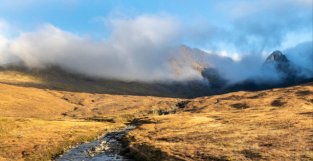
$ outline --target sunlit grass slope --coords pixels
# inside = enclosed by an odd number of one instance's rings
[[[309,84],[285,88],[253,92],[238,92],[221,95],[191,99],[166,98],[146,96],[117,95],[88,92],[88,90],[67,90],[60,88],[51,88],[51,84],[46,81],[42,76],[31,75],[20,72],[2,71],[0,75],[0,112],[0,160],[48,160],[61,153],[73,145],[96,137],[108,131],[119,128],[129,122],[135,122],[141,125],[129,134],[125,141],[129,143],[130,149],[137,158],[149,160],[313,160],[313,155],[313,83]],[[74,84],[67,80],[61,83],[64,87],[73,86],[77,89],[89,87],[73,79]],[[62,79],[61,76],[54,79]]]
[[[145,113],[149,112],[148,107],[154,107],[160,105],[175,104],[175,99],[168,98],[146,97],[119,95],[99,94],[95,94],[57,90],[52,90],[48,88],[33,86],[39,84],[43,85],[46,83],[38,77],[20,72],[2,71],[0,74],[0,105],[0,160],[49,160],[61,153],[70,147],[84,141],[90,140],[109,131],[122,127],[128,121],[136,116],[143,115],[141,112]],[[63,83],[65,87],[71,83]],[[21,84],[27,84],[30,86],[21,86]]]
[[[307,85],[287,88],[256,92],[239,92],[216,96],[198,98],[190,101],[185,107],[175,114],[170,115],[150,117],[150,124],[144,124],[139,128],[131,132],[129,136],[130,143],[134,152],[138,152],[138,157],[142,159],[153,160],[261,160],[313,160],[313,87],[311,83]]]
[[[49,160],[57,155],[62,153],[71,146],[81,142],[89,141],[99,135],[113,128],[113,124],[106,123],[86,122],[69,120],[63,121],[50,121],[35,119],[16,118],[12,118],[0,117],[0,157],[5,160]]]

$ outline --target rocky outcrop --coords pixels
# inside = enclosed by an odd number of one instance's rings
[[[269,55],[265,61],[263,67],[263,69],[268,70],[275,70],[280,76],[282,80],[282,82],[293,82],[297,80],[298,79],[297,74],[297,70],[296,66],[289,61],[289,60],[281,51],[277,50],[276,50]]]

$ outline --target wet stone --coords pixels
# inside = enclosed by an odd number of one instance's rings
[[[103,137],[98,140],[89,143],[85,143],[78,146],[70,150],[56,159],[58,161],[131,161],[131,159],[129,159],[124,156],[120,155],[120,153],[123,149],[122,144],[120,141],[127,133],[135,128],[135,126],[131,125],[130,125],[125,128],[114,132],[112,132],[107,134]]]

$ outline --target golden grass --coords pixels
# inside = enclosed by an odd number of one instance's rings
[[[141,159],[154,160],[261,160],[312,160],[313,158],[313,95],[313,87],[310,85],[288,88],[257,92],[239,92],[218,96],[197,98],[193,100],[181,111],[173,115],[159,116],[154,116],[149,118],[151,123],[145,124],[130,133],[129,137],[131,149],[138,152]],[[280,104],[274,102],[284,102]]]
[[[124,95],[141,95],[145,96],[149,95],[154,96],[166,96],[171,97],[176,96],[182,97],[187,96],[183,89],[177,88],[174,89],[172,85],[166,84],[138,82],[132,82],[115,80],[107,79],[91,79],[88,77],[82,75],[69,73],[57,67],[50,67],[43,69],[28,69],[20,67],[10,67],[3,69],[0,66],[0,83],[15,85],[25,87],[33,87],[50,89],[62,91],[82,92],[95,93],[117,94]]]
[[[82,142],[89,141],[94,138],[102,134],[108,130],[112,130],[115,126],[109,123],[91,122],[86,122],[70,120],[60,121],[47,121],[35,119],[15,118],[10,118],[0,117],[0,158],[4,158],[6,160],[49,160],[57,154],[61,154],[63,152],[71,146]]]
[[[3,70],[5,71],[0,71],[0,82],[5,83],[27,83],[42,84],[44,83],[42,79],[41,78],[30,75],[25,74],[20,72],[14,71],[9,71]]]
[[[73,145],[93,138],[106,131],[121,127],[125,123],[134,119],[145,119],[144,124],[130,133],[127,138],[130,143],[130,148],[140,159],[155,160],[313,160],[313,84],[255,92],[238,92],[215,96],[186,100],[171,98],[100,94],[51,90],[28,87],[0,84],[0,160],[48,160]],[[0,82],[11,84],[18,82],[29,83],[43,83],[35,77],[19,76],[0,72]],[[190,102],[181,108],[177,108],[176,104],[182,101]]]
[[[33,88],[17,87],[10,85],[0,84],[0,112],[1,112],[0,116],[13,117],[27,117],[47,119],[56,119],[62,117],[61,113],[68,111],[74,108],[71,104],[50,94],[48,90],[44,90]]]
[[[164,98],[115,95],[94,94],[71,92],[67,92],[27,87],[21,87],[10,85],[0,83],[0,160],[48,160],[52,157],[62,152],[66,149],[75,144],[88,140],[105,133],[106,131],[122,127],[128,121],[135,117],[136,114],[141,115],[150,111],[147,107],[171,104],[175,105],[175,99],[170,99]],[[113,118],[113,122],[107,119]]]
[[[55,92],[56,95],[61,98],[74,105],[76,109],[66,112],[65,115],[74,118],[87,118],[96,116],[99,117],[113,117],[117,118],[122,117],[127,117],[127,115],[137,116],[141,116],[146,115],[156,109],[162,108],[175,107],[176,103],[181,99],[170,98],[166,98],[146,96],[138,96],[120,95],[98,94],[79,93],[65,92]]]

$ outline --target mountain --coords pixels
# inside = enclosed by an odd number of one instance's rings
[[[216,67],[215,65],[223,66],[221,64],[236,64],[232,59],[214,54],[207,53],[203,51],[198,49],[194,49],[187,46],[180,46],[180,53],[182,55],[178,58],[189,58],[184,61],[188,62],[192,61],[193,66],[200,72],[204,80],[208,82],[210,88],[208,89],[214,93],[225,93],[233,91],[250,90],[252,91],[268,89],[278,87],[284,87],[292,85],[295,85],[312,81],[312,77],[307,77],[301,74],[305,69],[301,68],[297,65],[288,59],[288,57],[279,50],[274,51],[265,59],[263,64],[260,68],[261,72],[262,71],[258,77],[252,77],[236,82],[231,82],[231,80],[227,80],[227,75],[223,75],[221,69]],[[270,75],[277,78],[275,81],[266,78]],[[257,78],[261,77],[262,79]]]
[[[276,50],[269,55],[265,61],[263,67],[268,68],[274,67],[274,69],[280,76],[283,82],[289,82],[291,83],[296,81],[299,79],[297,75],[297,67],[296,65],[291,63],[289,60],[281,51],[277,50]]]
[[[289,60],[287,58],[281,51],[277,50],[273,52],[266,58],[265,63],[274,63],[272,62],[279,63],[289,63]]]
[[[179,67],[190,64],[202,76],[204,80],[180,82],[130,82],[115,80],[93,78],[64,70],[55,66],[43,69],[31,69],[20,66],[9,66],[0,68],[0,161],[21,160],[56,160],[59,155],[66,153],[73,147],[85,142],[89,142],[98,138],[109,137],[109,142],[98,140],[100,145],[96,145],[83,152],[90,157],[96,157],[93,152],[97,151],[103,155],[102,149],[113,151],[111,147],[117,145],[122,155],[137,160],[193,160],[197,161],[214,160],[313,160],[312,148],[312,134],[313,84],[309,83],[291,87],[250,92],[239,90],[257,90],[268,88],[280,87],[288,84],[274,84],[270,81],[260,82],[250,78],[237,84],[230,84],[222,73],[210,63],[214,61],[232,62],[225,58],[210,55],[200,50],[183,47],[179,56],[172,59],[173,63]],[[279,70],[288,72],[284,66],[278,64],[293,64],[280,53],[271,55],[267,63],[268,66],[280,66]],[[130,125],[139,127],[129,132],[126,136],[121,136],[120,129]],[[194,97],[199,95],[206,96],[189,99],[185,97]],[[188,72],[177,67],[178,72]],[[219,95],[213,95],[217,93],[228,93]],[[165,98],[170,97],[183,97],[185,98]],[[110,138],[119,138],[115,141]],[[239,91],[234,93],[226,92]]]
[[[177,53],[176,56],[170,59],[170,64],[174,71],[178,74],[185,72],[188,72],[184,69],[194,69],[201,79],[181,81],[159,81],[151,82],[127,81],[112,79],[95,78],[80,74],[67,71],[57,66],[50,66],[42,69],[32,68],[33,69],[28,68],[22,64],[5,66],[6,67],[0,67],[0,75],[2,75],[2,80],[0,77],[0,82],[15,85],[48,89],[78,92],[87,92],[107,94],[137,95],[148,96],[175,97],[190,98],[220,93],[226,84],[226,81],[215,68],[210,66],[209,63],[213,61],[230,61],[227,57],[226,59],[215,55],[209,54],[201,50],[182,45],[172,51]],[[18,75],[22,78],[28,77],[33,79],[26,79],[29,81],[21,81],[11,80],[7,80],[8,75]],[[40,82],[33,80],[41,80]]]
[[[249,91],[253,91],[262,90],[280,87],[286,87],[303,83],[312,82],[313,80],[312,74],[311,76],[302,75],[302,72],[307,70],[300,67],[288,59],[288,57],[278,50],[271,53],[265,60],[261,68],[261,72],[259,77],[253,78],[249,78],[240,82],[237,82],[232,84],[228,84],[225,91],[230,92],[245,90]],[[272,75],[276,79],[265,79],[268,75]]]
[[[240,92],[190,99],[168,98],[162,97],[104,94],[87,90],[89,85],[91,89],[97,87],[102,88],[97,81],[89,80],[82,81],[82,77],[76,77],[62,73],[51,71],[40,72],[32,71],[33,75],[24,72],[0,71],[0,161],[23,160],[55,160],[58,155],[65,153],[68,149],[84,142],[89,142],[101,136],[115,137],[120,134],[117,130],[132,123],[139,126],[122,139],[125,148],[122,153],[138,160],[193,160],[197,161],[210,160],[269,160],[312,160],[313,156],[311,151],[312,143],[313,84],[305,84],[292,87],[253,92]],[[46,82],[45,76],[56,83]],[[85,89],[80,91],[71,91],[67,89]],[[45,85],[41,87],[32,85],[31,83]],[[101,142],[101,145],[107,146],[106,142]],[[113,83],[111,89],[117,89]],[[55,89],[50,88],[53,84]],[[120,84],[125,88],[125,84]]]
[[[20,86],[25,87],[33,87],[43,89],[77,92],[86,92],[106,94],[132,95],[168,97],[172,97],[189,98],[206,95],[210,95],[215,94],[209,90],[208,83],[201,80],[191,80],[184,82],[177,81],[149,82],[124,81],[120,80],[108,79],[95,78],[75,73],[70,72],[56,66],[52,66],[42,69],[31,69],[21,66],[11,66],[7,67],[0,67],[0,83]]]
[[[158,81],[152,82],[126,81],[111,79],[95,78],[67,71],[57,66],[52,66],[42,69],[30,69],[22,65],[15,65],[0,67],[0,83],[15,85],[26,87],[33,87],[45,89],[78,92],[88,92],[106,94],[135,95],[148,96],[191,98],[225,93],[234,91],[247,90],[253,91],[279,87],[284,87],[312,81],[312,77],[304,77],[300,74],[301,69],[295,65],[280,51],[275,51],[268,56],[262,67],[265,74],[269,73],[280,77],[282,81],[274,82],[269,80],[261,81],[257,78],[252,77],[238,82],[231,82],[223,72],[214,65],[232,64],[236,63],[232,59],[214,54],[208,53],[198,49],[182,45],[174,50],[177,54],[169,60],[170,64],[175,72],[179,74],[187,72],[191,69],[199,78],[194,80],[178,81]]]
[[[265,67],[272,66],[275,68],[276,72],[280,75],[282,80],[281,83],[284,84],[296,84],[300,83],[307,82],[307,80],[312,80],[313,76],[312,72],[311,74],[309,68],[310,67],[307,67],[303,68],[302,66],[295,63],[289,60],[286,55],[285,55],[280,51],[277,50],[268,56],[264,64]]]

